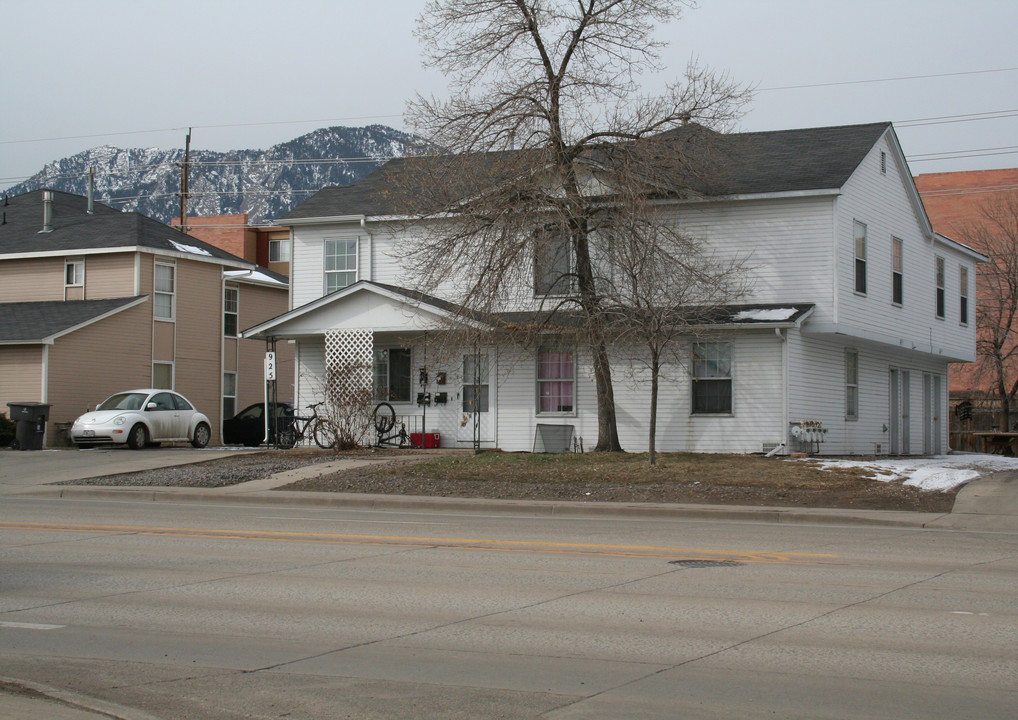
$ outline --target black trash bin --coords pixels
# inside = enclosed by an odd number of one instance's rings
[[[7,403],[10,410],[10,419],[16,423],[16,432],[12,447],[16,449],[27,450],[42,450],[45,436],[47,419],[51,405],[46,403],[30,402],[11,402]]]

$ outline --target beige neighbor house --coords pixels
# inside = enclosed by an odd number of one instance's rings
[[[41,402],[51,404],[45,444],[60,444],[63,431],[77,416],[114,392],[137,387],[172,388],[185,395],[212,420],[212,444],[220,443],[222,419],[247,404],[261,401],[265,387],[263,369],[264,343],[240,340],[238,330],[281,313],[287,307],[287,279],[138,213],[123,213],[84,197],[55,191],[39,190],[2,200],[0,227],[0,412],[8,412],[8,402]]]

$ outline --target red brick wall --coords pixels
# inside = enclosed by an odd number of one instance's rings
[[[245,213],[234,215],[206,216],[187,217],[188,234],[203,241],[251,262],[256,262],[255,232],[248,229],[248,217]],[[170,223],[175,227],[180,226],[179,218],[174,218]]]

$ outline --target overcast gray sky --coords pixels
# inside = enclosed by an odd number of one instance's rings
[[[4,74],[0,89],[0,189],[41,170],[46,163],[104,143],[124,147],[182,147],[187,126],[193,127],[192,148],[220,150],[268,147],[323,126],[381,124],[401,128],[405,102],[416,92],[444,95],[445,78],[423,68],[412,28],[425,0],[0,0]],[[660,28],[660,37],[671,43],[662,58],[669,71],[645,79],[649,93],[680,74],[691,56],[759,89],[739,129],[753,131],[893,120],[914,174],[1018,166],[1018,1],[1002,0],[703,0],[680,21]]]

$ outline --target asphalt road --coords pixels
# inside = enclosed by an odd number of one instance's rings
[[[596,514],[558,517],[528,513],[293,506],[269,503],[184,502],[6,496],[0,507],[0,675],[88,698],[115,717],[198,718],[627,718],[1013,718],[1018,704],[1018,533],[1008,530],[972,531],[801,523],[796,525]]]

